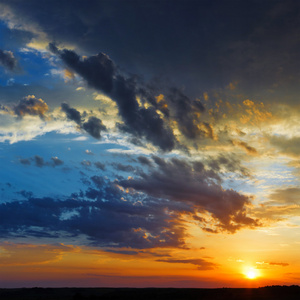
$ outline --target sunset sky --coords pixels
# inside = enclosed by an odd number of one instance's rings
[[[300,283],[300,40],[300,1],[284,0],[160,0],[88,0],[0,0],[0,287],[150,287],[256,287],[268,285],[288,285]]]

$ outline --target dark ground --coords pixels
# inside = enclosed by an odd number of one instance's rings
[[[273,286],[269,287],[246,289],[241,288],[199,289],[163,288],[141,288],[137,289],[131,288],[33,288],[11,289],[0,289],[0,300],[116,300],[139,300],[198,300],[207,299],[218,300],[236,299],[246,300],[251,299],[255,300],[266,299],[278,300],[276,299],[293,300],[300,299],[300,286]]]

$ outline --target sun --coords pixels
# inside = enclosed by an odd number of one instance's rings
[[[249,270],[246,274],[247,278],[250,279],[255,279],[257,276],[254,270]]]
[[[247,268],[244,273],[244,274],[246,278],[251,280],[255,279],[259,276],[258,271],[257,269],[250,267],[252,268]]]

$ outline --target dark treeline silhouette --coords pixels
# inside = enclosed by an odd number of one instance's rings
[[[300,286],[292,285],[294,286],[269,286],[258,288],[222,288],[214,289],[172,288],[30,288],[8,289],[0,289],[0,299],[3,300],[206,300],[210,299],[215,300],[245,300],[252,299],[258,300],[262,299],[279,300],[300,300]]]

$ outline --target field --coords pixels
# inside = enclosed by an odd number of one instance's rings
[[[300,286],[273,286],[271,287],[255,288],[251,289],[235,288],[203,289],[156,288],[146,288],[142,289],[126,288],[32,288],[10,289],[0,289],[0,299],[3,300],[85,300],[103,300],[116,299],[125,300],[130,299],[135,300],[139,299],[144,300],[158,300],[162,299],[171,300],[202,300],[211,299],[216,300],[220,299],[225,300],[229,299],[244,300],[253,299],[257,300],[262,299],[273,299],[271,300],[284,299],[291,300],[296,299],[300,299]]]

